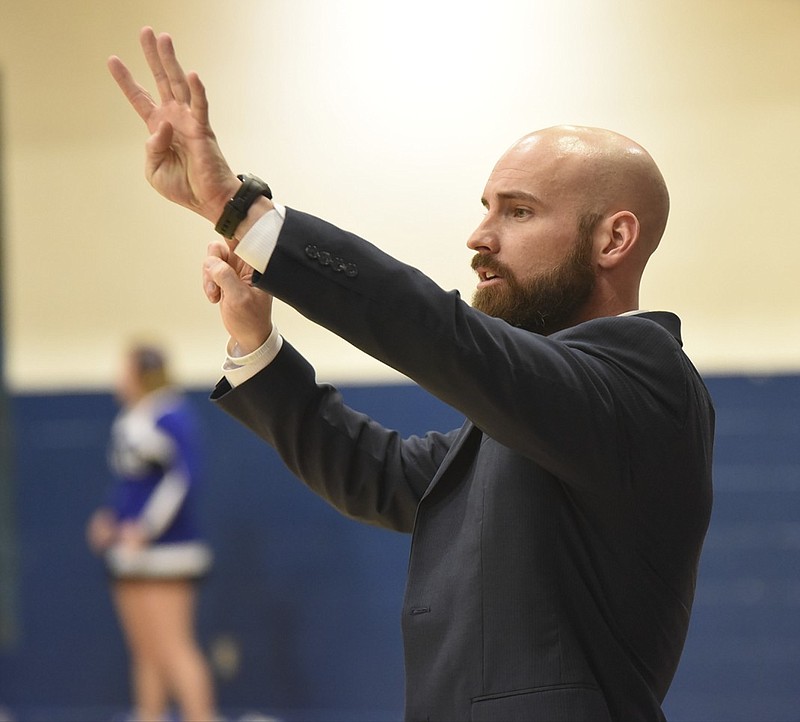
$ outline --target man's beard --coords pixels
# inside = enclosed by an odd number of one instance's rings
[[[596,276],[592,261],[592,238],[594,229],[601,217],[593,215],[585,215],[580,220],[575,244],[567,256],[559,265],[524,281],[519,281],[509,269],[489,256],[478,254],[472,260],[473,269],[480,267],[496,272],[502,276],[503,282],[475,290],[472,303],[473,307],[487,314],[504,320],[510,324],[536,333],[547,335],[568,327],[575,322],[577,313],[588,298],[595,286]]]

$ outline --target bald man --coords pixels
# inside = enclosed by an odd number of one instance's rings
[[[209,125],[205,91],[196,74],[182,72],[169,37],[144,28],[140,39],[161,98],[154,102],[118,58],[110,58],[110,71],[152,133],[147,143],[146,175],[158,192],[208,218],[226,239],[211,243],[204,267],[205,292],[217,304],[230,337],[224,376],[211,398],[274,447],[294,473],[341,512],[358,520],[413,534],[402,620],[406,674],[406,720],[584,721],[664,720],[661,705],[677,667],[688,626],[700,551],[710,515],[713,409],[707,390],[681,347],[679,318],[670,313],[639,310],[641,275],[666,226],[669,202],[664,180],[649,154],[635,142],[606,130],[565,126],[532,133],[511,146],[494,168],[483,191],[484,219],[468,241],[478,279],[472,306],[364,240],[318,219],[273,202],[267,185],[252,176],[236,177],[225,162]],[[334,388],[316,383],[313,368],[278,333],[271,320],[272,297],[284,300],[312,320],[413,379],[466,417],[461,429],[405,438],[346,406]]]

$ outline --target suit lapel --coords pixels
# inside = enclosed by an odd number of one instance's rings
[[[443,477],[445,477],[455,461],[463,454],[472,451],[476,451],[480,443],[482,437],[482,433],[471,421],[467,420],[462,427],[423,496],[421,501],[428,497]]]

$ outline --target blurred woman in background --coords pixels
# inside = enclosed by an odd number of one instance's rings
[[[87,535],[90,546],[97,554],[103,554],[112,579],[113,599],[131,657],[131,673],[136,719],[149,722],[166,718],[171,700],[177,703],[182,719],[206,722],[215,719],[213,688],[209,669],[194,636],[196,581],[209,570],[212,556],[197,527],[195,509],[199,459],[199,442],[195,419],[185,398],[170,383],[164,353],[155,346],[136,345],[126,353],[116,392],[122,408],[112,426],[109,459],[115,481],[105,505],[96,511],[88,524]]]

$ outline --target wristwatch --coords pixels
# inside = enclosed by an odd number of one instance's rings
[[[236,229],[245,218],[249,209],[256,199],[262,196],[271,199],[273,194],[267,183],[256,176],[251,174],[237,175],[242,184],[235,194],[226,204],[220,217],[215,226],[215,230],[226,238],[232,238]]]

